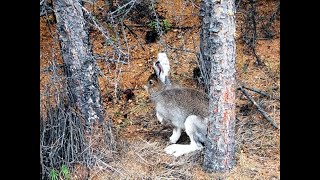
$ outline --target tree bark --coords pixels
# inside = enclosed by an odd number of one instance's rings
[[[235,132],[235,79],[235,40],[234,36],[235,32],[235,20],[234,22],[235,7],[234,0],[202,0],[200,10],[201,23],[200,42],[200,52],[204,61],[209,62],[210,71],[209,92],[210,100],[209,105],[210,113],[208,125],[207,136],[208,140],[205,146],[205,153],[203,166],[206,171],[213,172],[224,172],[232,168],[235,164],[235,140],[234,136]]]
[[[95,71],[96,63],[93,57],[89,44],[88,32],[86,32],[84,16],[83,17],[82,7],[79,0],[54,0],[53,3],[57,23],[56,26],[61,48],[61,51],[64,63],[65,73],[67,77],[67,81],[69,96],[73,105],[76,105],[81,112],[87,125],[91,125],[95,120],[99,119],[99,123],[103,122],[102,109],[100,99],[101,96],[96,72]]]

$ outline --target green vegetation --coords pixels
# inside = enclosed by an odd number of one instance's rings
[[[166,32],[168,32],[170,30],[171,26],[171,25],[167,19],[163,19],[165,20],[160,20],[159,24],[161,29],[165,31]],[[148,23],[148,27],[150,27],[153,31],[157,31],[157,23],[158,25],[157,21],[153,20]]]
[[[59,175],[56,169],[55,168],[51,169],[50,174],[50,180],[59,180],[59,177],[63,179],[64,180],[71,180],[70,173],[70,172],[67,166],[66,165],[62,165],[60,170]]]

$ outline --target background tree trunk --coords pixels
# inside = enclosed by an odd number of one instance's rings
[[[77,106],[85,118],[87,125],[91,125],[96,119],[99,119],[100,123],[103,122],[102,109],[100,102],[100,91],[95,70],[96,65],[89,47],[89,41],[88,34],[85,30],[85,22],[80,1],[76,0],[54,0],[53,3],[57,23],[56,26],[61,48],[62,55],[64,63],[65,71],[68,81],[69,97],[71,97],[71,103]]]
[[[235,24],[234,17],[235,11],[234,0],[204,0],[201,2],[200,13],[201,18],[200,47],[200,53],[204,62],[210,62],[210,69],[209,94],[210,98],[209,107],[210,111],[211,111],[208,124],[208,141],[205,147],[204,165],[204,169],[210,172],[223,172],[232,168],[235,164],[235,140],[234,136],[235,124],[235,54],[235,41],[234,37],[235,31]]]

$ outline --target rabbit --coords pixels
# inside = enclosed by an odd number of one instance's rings
[[[146,84],[144,87],[149,94],[151,101],[155,103],[156,115],[161,124],[165,123],[169,123],[174,126],[173,132],[170,138],[170,142],[174,143],[165,148],[166,153],[177,157],[190,152],[202,149],[204,144],[206,140],[208,116],[209,116],[209,99],[207,95],[197,90],[189,88],[177,87],[168,87],[168,85],[161,81],[156,73],[152,73],[154,74],[150,75]],[[190,144],[188,145],[175,144],[179,139],[181,135],[181,130],[185,130],[190,139]]]

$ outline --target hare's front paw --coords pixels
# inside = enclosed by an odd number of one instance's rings
[[[177,136],[172,135],[170,138],[170,142],[174,144],[178,141],[178,140]]]
[[[174,130],[173,128],[173,133],[171,137],[170,138],[170,142],[174,144],[178,141],[181,135],[181,129],[177,128],[175,128]]]

